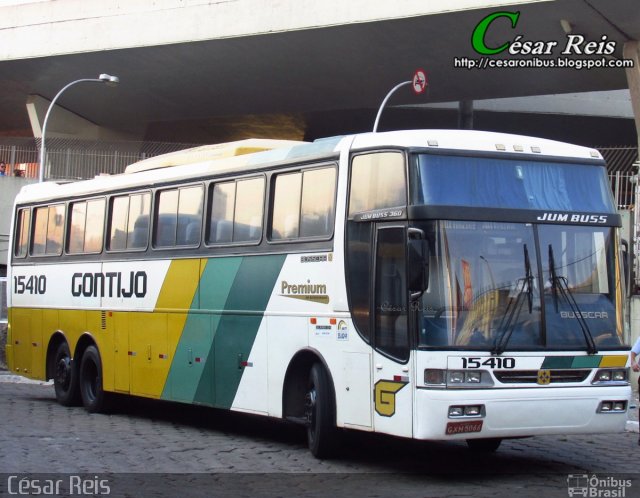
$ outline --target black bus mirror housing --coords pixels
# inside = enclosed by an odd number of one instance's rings
[[[427,241],[422,238],[409,238],[408,243],[408,285],[412,299],[417,299],[427,290],[429,277],[429,259],[430,253]]]

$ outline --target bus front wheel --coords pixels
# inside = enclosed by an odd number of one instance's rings
[[[305,399],[305,416],[307,424],[307,438],[310,451],[317,458],[328,458],[334,455],[337,448],[337,431],[335,423],[335,406],[330,381],[326,371],[320,363],[315,363],[310,370]]]
[[[74,365],[71,356],[69,347],[66,341],[62,341],[58,346],[55,352],[53,360],[53,374],[54,388],[57,401],[64,406],[74,406],[79,404],[80,398],[77,370]]]
[[[96,347],[92,345],[84,351],[80,365],[80,373],[79,377],[80,391],[83,404],[86,410],[91,413],[99,413],[107,411],[108,407],[108,394],[103,391],[101,358]]]

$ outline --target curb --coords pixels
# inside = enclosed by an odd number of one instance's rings
[[[44,385],[46,386],[53,385],[53,381],[41,381],[33,380],[20,376],[12,374],[6,370],[0,370],[0,383],[28,384],[37,385]]]

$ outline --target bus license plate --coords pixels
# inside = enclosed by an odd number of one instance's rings
[[[468,421],[452,422],[448,422],[446,428],[446,435],[452,435],[456,434],[467,433],[480,432],[484,423],[481,419],[476,421]]]

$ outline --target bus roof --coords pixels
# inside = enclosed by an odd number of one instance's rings
[[[298,160],[303,161],[320,160],[337,156],[343,149],[362,150],[376,148],[411,147],[440,150],[458,150],[500,153],[516,153],[528,155],[591,160],[603,158],[597,150],[550,140],[516,135],[470,130],[403,130],[332,137],[311,142],[253,139],[193,148],[147,159],[128,166],[125,173],[117,175],[101,175],[90,180],[68,183],[47,182],[25,186],[15,199],[17,203],[35,202],[84,195],[94,195],[108,191],[149,186],[175,181],[259,170],[274,165]]]

